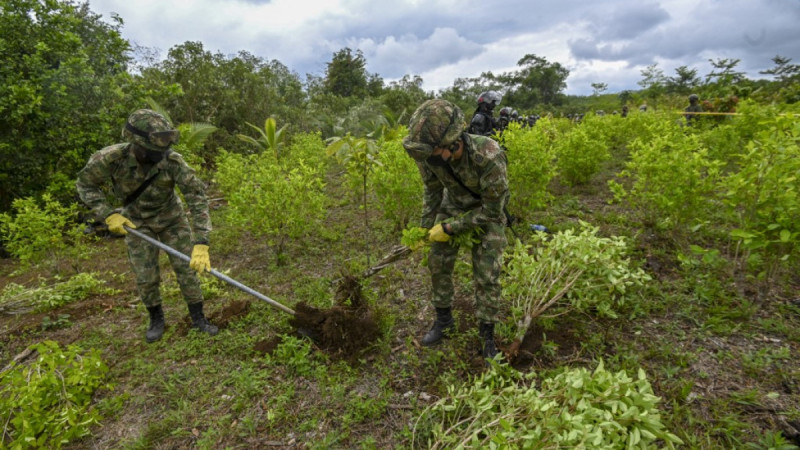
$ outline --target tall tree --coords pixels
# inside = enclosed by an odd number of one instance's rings
[[[122,122],[134,100],[140,97],[135,84],[127,72],[129,44],[120,35],[122,20],[114,15],[111,25],[103,21],[100,16],[91,12],[86,4],[77,5],[62,1],[16,0],[2,2],[0,9],[0,132],[0,210],[6,210],[14,198],[35,194],[46,189],[63,198],[71,198],[74,191],[74,177],[91,153],[118,140]]]
[[[697,74],[697,69],[691,69],[684,65],[675,69],[676,75],[667,79],[667,90],[672,93],[687,94],[691,91],[699,86],[701,81]]]
[[[530,109],[540,104],[555,105],[559,104],[563,91],[566,87],[566,81],[570,71],[557,62],[550,63],[546,58],[537,56],[533,54],[526,54],[517,63],[520,69],[514,72],[501,74],[497,79],[506,85],[507,89],[505,104],[512,104],[519,109]]]
[[[357,50],[355,55],[350,48],[345,48],[333,54],[332,60],[327,65],[326,74],[324,84],[326,89],[331,93],[342,97],[361,96],[366,95],[368,84],[368,75],[366,71],[366,61],[361,50]]]
[[[654,63],[641,70],[642,80],[638,81],[637,84],[642,87],[644,96],[653,102],[664,93],[667,79],[664,74],[662,69],[659,68],[657,63]]]
[[[142,70],[142,76],[150,86],[173,86],[168,96],[158,99],[170,112],[176,123],[199,122],[211,123],[221,128],[209,140],[207,147],[212,148],[220,146],[231,149],[242,146],[236,136],[244,132],[250,132],[245,123],[262,123],[271,116],[281,123],[299,124],[304,122],[306,98],[300,78],[278,61],[268,61],[244,51],[234,56],[226,56],[218,52],[212,53],[204,49],[202,43],[188,41],[170,49],[167,58],[159,64]],[[215,157],[212,152],[204,155],[206,159]]]
[[[591,83],[591,87],[593,88],[593,94],[591,95],[597,96],[601,94],[607,90],[608,88],[608,84],[606,83],[601,83],[597,82],[599,83]]]
[[[760,71],[761,74],[773,75],[776,82],[783,86],[800,81],[800,65],[794,64],[790,64],[792,58],[788,58],[778,55],[771,59],[775,65],[773,68],[764,71]]]
[[[726,85],[735,84],[746,79],[744,72],[734,70],[741,60],[740,59],[718,58],[716,60],[708,59],[713,68],[711,72],[705,76],[707,83],[716,83]]]

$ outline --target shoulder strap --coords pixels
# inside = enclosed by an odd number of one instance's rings
[[[479,199],[482,197],[467,187],[462,181],[455,173],[452,168],[449,164],[442,165],[448,172],[462,188],[469,192],[474,199]]]
[[[452,168],[449,164],[445,164],[444,167],[448,172],[462,188],[469,192],[474,199],[481,199],[480,195],[479,195],[467,187],[455,173]],[[517,217],[511,215],[508,211],[507,206],[503,205],[503,212],[505,216],[507,221],[506,226],[511,228]]]
[[[127,196],[124,201],[124,206],[127,206],[136,201],[141,194],[151,185],[160,172],[160,170],[153,175],[147,179],[133,192]],[[166,154],[164,156],[165,158],[169,156],[171,150],[167,150]]]
[[[127,206],[136,201],[136,200],[147,188],[153,182],[160,172],[160,171],[147,179],[133,192],[127,196],[124,201],[124,206]]]

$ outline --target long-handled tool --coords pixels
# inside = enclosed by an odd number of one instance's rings
[[[266,302],[272,306],[282,311],[295,316],[296,312],[292,309],[248,287],[213,269],[207,271],[215,277],[257,298]],[[169,254],[188,262],[192,259],[190,257],[134,229],[125,226],[124,228],[130,233],[163,250]]]

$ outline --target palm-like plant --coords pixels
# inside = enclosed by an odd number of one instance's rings
[[[239,134],[236,136],[243,141],[248,143],[258,148],[260,152],[267,151],[273,151],[277,160],[280,160],[281,149],[283,148],[286,136],[284,133],[288,124],[278,129],[274,118],[269,118],[265,120],[264,128],[262,129],[248,122],[245,123],[258,132],[260,136],[257,140],[247,135]]]

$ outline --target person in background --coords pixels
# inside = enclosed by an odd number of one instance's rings
[[[689,104],[684,110],[685,113],[684,116],[686,120],[686,126],[692,126],[697,123],[700,118],[700,116],[693,113],[703,112],[703,109],[699,102],[699,98],[696,94],[692,94],[688,96]]]
[[[498,128],[498,121],[492,116],[494,108],[501,102],[502,97],[496,92],[491,90],[480,94],[477,100],[478,105],[470,123],[469,129],[469,133],[484,136],[491,136]]]

